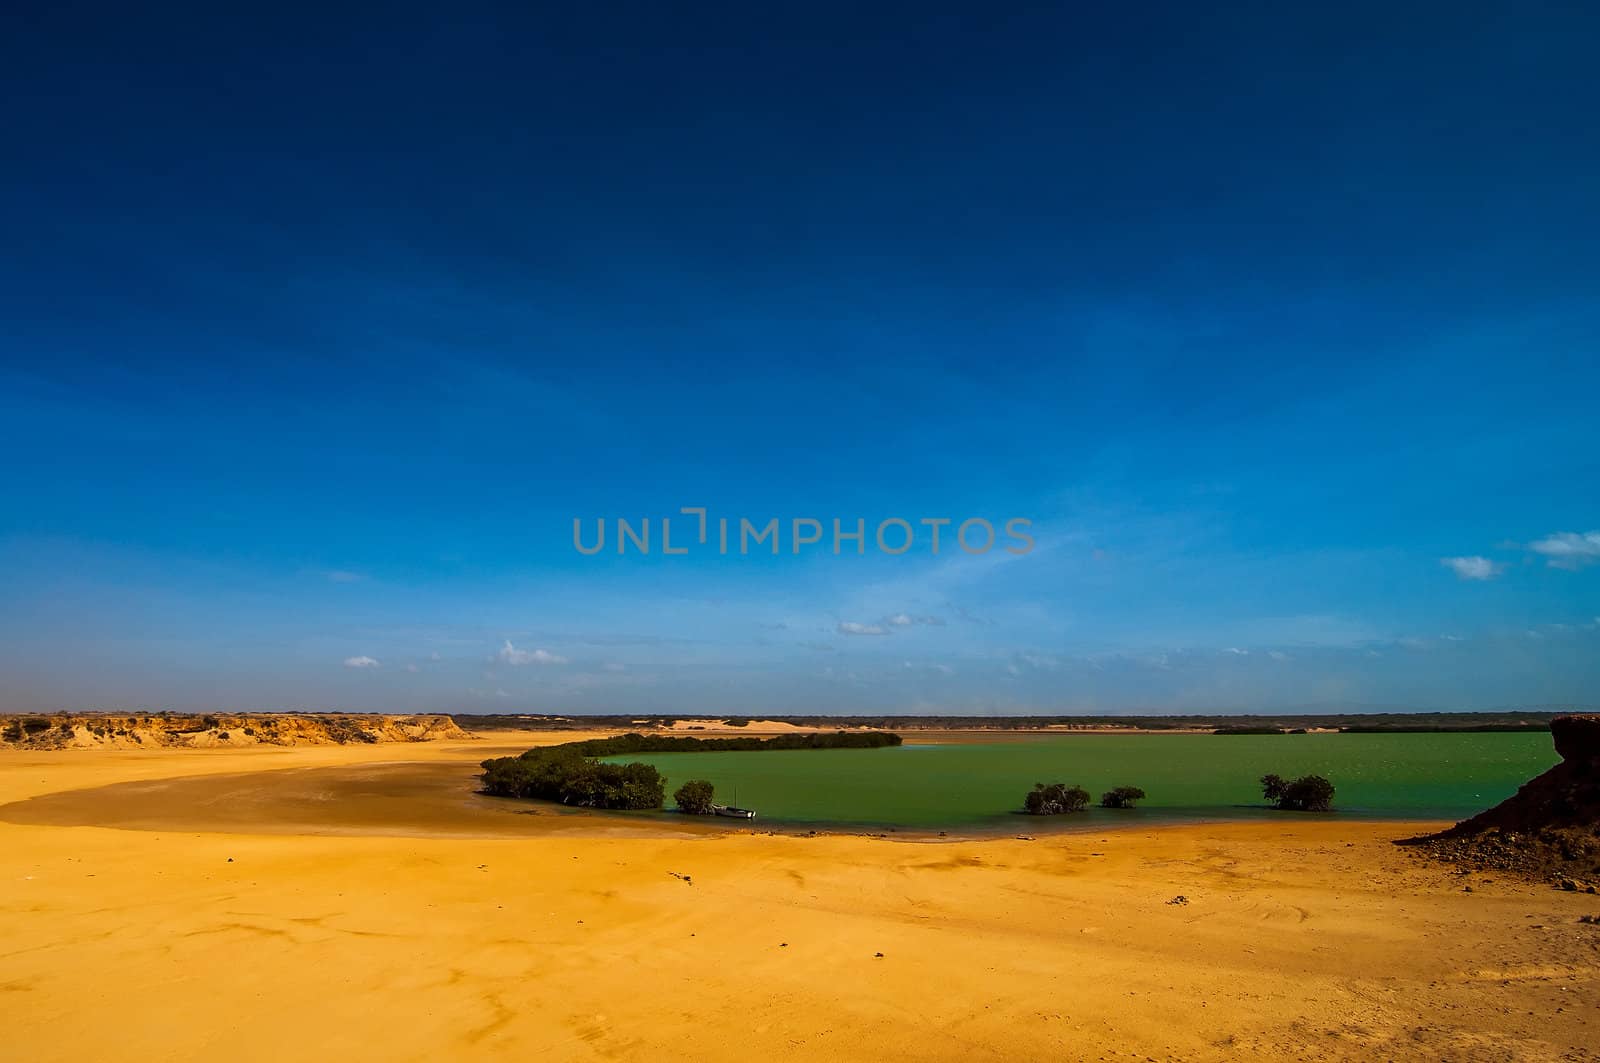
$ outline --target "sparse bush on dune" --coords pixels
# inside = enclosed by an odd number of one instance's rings
[[[1024,801],[1024,809],[1028,814],[1051,815],[1079,811],[1086,807],[1091,797],[1088,791],[1079,786],[1069,786],[1064,783],[1045,784],[1035,783],[1034,789],[1027,794]]]
[[[1147,795],[1141,788],[1137,787],[1124,786],[1115,788],[1102,794],[1100,803],[1102,807],[1113,809],[1127,809],[1134,808],[1137,801],[1145,799]]]
[[[1328,779],[1315,775],[1308,775],[1289,781],[1276,774],[1269,773],[1260,779],[1264,797],[1274,802],[1274,807],[1280,810],[1324,812],[1330,811],[1335,788]]]

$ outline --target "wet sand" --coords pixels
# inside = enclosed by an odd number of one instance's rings
[[[1577,923],[1600,899],[1424,865],[1390,842],[1434,825],[1304,820],[923,842],[850,836],[784,836],[523,810],[458,788],[478,760],[569,736],[492,733],[484,741],[278,749],[0,754],[0,997],[7,1019],[0,1057],[33,1060],[190,1058],[921,1059],[1589,1059],[1600,1038],[1600,928]]]

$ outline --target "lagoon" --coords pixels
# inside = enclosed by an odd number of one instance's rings
[[[1022,829],[1055,821],[1086,826],[1201,819],[1241,819],[1291,815],[1265,809],[1257,780],[1263,773],[1323,775],[1334,781],[1336,813],[1357,818],[1461,819],[1499,802],[1558,761],[1548,733],[1329,734],[1252,736],[1141,734],[1046,736],[970,742],[921,742],[913,733],[901,747],[860,750],[753,751],[638,754],[606,759],[651,763],[668,777],[667,794],[689,779],[704,778],[715,784],[718,800],[757,808],[761,822],[806,826]],[[1150,796],[1133,812],[1094,809],[1085,815],[1039,819],[1015,814],[1035,781],[1083,785],[1095,795],[1119,785],[1141,786]]]

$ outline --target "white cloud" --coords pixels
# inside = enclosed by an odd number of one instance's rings
[[[622,673],[626,671],[626,666],[620,663],[611,662],[603,665],[603,670],[609,673]]]
[[[1568,532],[1557,533],[1529,544],[1529,549],[1545,557],[1549,566],[1564,569],[1573,570],[1600,562],[1600,531],[1591,531],[1583,534]]]
[[[416,673],[420,671],[419,667],[414,663],[409,663],[405,666],[405,670],[409,673]]]
[[[377,668],[381,665],[378,660],[369,656],[362,655],[345,658],[343,662],[344,667],[356,669],[366,669]]]
[[[1278,650],[1269,650],[1268,655],[1272,660],[1279,661],[1286,661],[1291,658],[1288,654]]]
[[[886,618],[885,624],[894,627],[909,627],[914,625],[943,626],[945,621],[940,617],[933,615],[916,615],[900,612]]]
[[[1223,650],[1222,653],[1240,656],[1248,656],[1250,651],[1247,649],[1236,647],[1228,647]]]
[[[839,634],[854,636],[880,636],[890,634],[884,626],[876,624],[866,624],[850,621],[840,621],[836,629]]]
[[[1506,565],[1480,556],[1442,557],[1441,564],[1453,570],[1460,579],[1472,581],[1486,581],[1494,579],[1505,569]]]
[[[550,665],[567,663],[567,658],[549,652],[539,647],[531,651],[516,649],[508,638],[496,656],[501,663],[513,666],[522,666],[530,664]]]

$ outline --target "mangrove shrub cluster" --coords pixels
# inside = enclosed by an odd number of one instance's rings
[[[679,810],[691,814],[709,814],[713,812],[714,785],[707,780],[692,780],[675,790],[673,797]]]
[[[660,808],[663,802],[665,779],[655,767],[643,763],[605,764],[567,745],[529,751],[517,757],[494,758],[483,762],[483,792],[496,796],[543,799],[581,807],[638,810]]]
[[[1146,798],[1146,793],[1139,787],[1124,786],[1115,788],[1102,794],[1100,803],[1102,807],[1110,809],[1126,809],[1135,807],[1135,802]]]
[[[676,752],[854,748],[877,748],[902,744],[899,735],[881,732],[838,732],[834,733],[784,735],[768,739],[750,738],[707,739],[634,733],[531,749],[516,757],[495,758],[482,762],[483,793],[495,796],[544,799],[581,807],[634,810],[657,809],[663,806],[666,780],[654,766],[639,762],[609,765],[597,758],[643,753]],[[683,807],[682,794],[694,787],[689,796],[698,804],[699,786],[705,786],[704,807],[709,812],[711,785],[700,779],[680,788],[675,797]]]
[[[1087,806],[1091,798],[1090,792],[1079,786],[1069,786],[1064,783],[1036,783],[1032,791],[1025,796],[1024,809],[1028,814],[1051,815],[1080,811]],[[1139,787],[1123,786],[1104,792],[1100,800],[1101,807],[1112,809],[1135,808],[1135,802],[1146,797],[1146,793]]]
[[[1264,797],[1274,802],[1274,807],[1280,810],[1325,812],[1330,810],[1335,788],[1328,779],[1315,775],[1306,775],[1290,782],[1275,774],[1266,774],[1260,780]]]
[[[1033,790],[1026,795],[1023,807],[1027,813],[1038,815],[1052,815],[1082,810],[1090,800],[1090,793],[1081,787],[1058,782],[1050,784],[1036,783]]]

